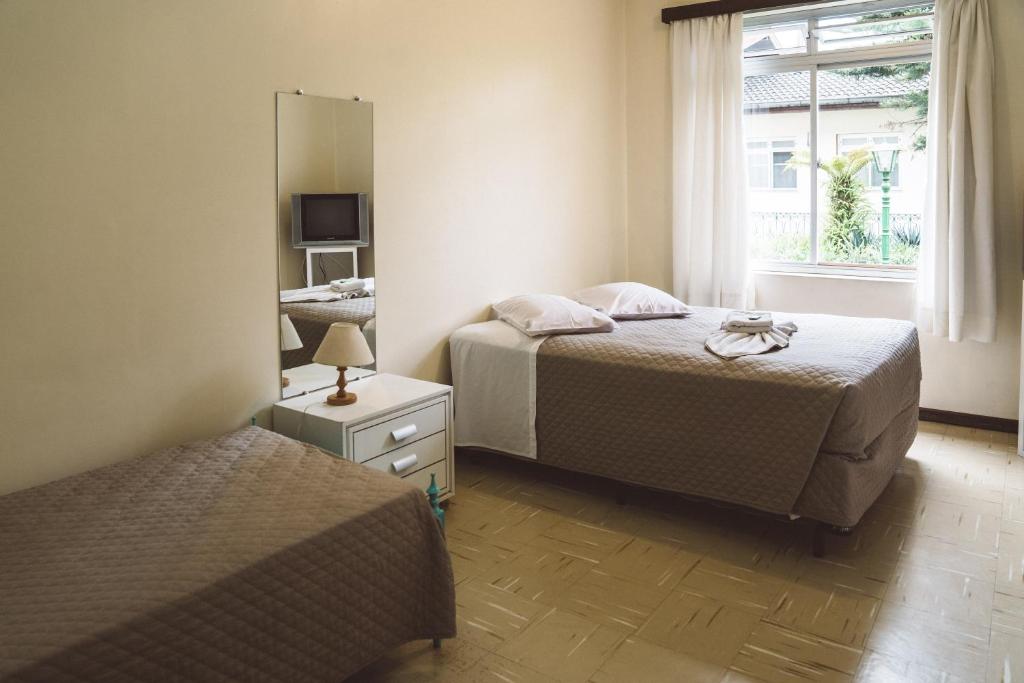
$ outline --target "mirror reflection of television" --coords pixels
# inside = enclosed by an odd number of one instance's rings
[[[292,216],[292,236],[293,246],[297,248],[328,246],[368,246],[368,205],[366,193],[350,193],[346,194],[291,194]]]

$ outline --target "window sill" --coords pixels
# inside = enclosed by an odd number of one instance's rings
[[[893,268],[886,268],[879,266],[817,266],[797,264],[770,264],[760,263],[754,265],[753,272],[758,275],[805,277],[865,281],[905,283],[910,284],[916,283],[916,270]]]

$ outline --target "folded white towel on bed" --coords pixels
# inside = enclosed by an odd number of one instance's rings
[[[347,300],[372,296],[372,293],[365,289],[358,289],[356,290],[352,290],[341,292],[333,292],[339,300]]]
[[[339,300],[344,297],[339,293],[332,291],[329,285],[322,285],[312,287],[289,290],[284,290],[280,292],[280,303],[326,302],[335,301]]]
[[[365,280],[358,278],[347,278],[330,281],[330,286],[331,290],[340,293],[361,290],[365,288]]]
[[[797,326],[791,322],[777,324],[767,331],[754,333],[738,332],[730,332],[724,328],[709,335],[705,342],[705,347],[710,351],[721,357],[730,359],[742,356],[766,353],[777,349],[786,348],[789,344],[790,336],[797,331]]]
[[[316,286],[292,290],[284,290],[280,292],[280,303],[330,302],[374,296],[374,291],[364,288],[340,292],[332,289],[331,285],[320,285]]]
[[[769,332],[773,326],[772,314],[770,312],[738,310],[740,311],[732,311],[728,313],[722,327],[727,332],[764,333]]]

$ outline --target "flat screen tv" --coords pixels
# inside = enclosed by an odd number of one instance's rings
[[[368,246],[368,205],[366,193],[350,193],[346,194],[291,194],[293,247],[299,248],[325,246]]]

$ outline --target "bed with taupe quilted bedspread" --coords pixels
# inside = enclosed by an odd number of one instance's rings
[[[0,679],[15,681],[306,681],[339,681],[403,641],[454,636],[454,594],[451,567],[444,540],[423,493],[400,479],[329,456],[322,451],[253,426],[219,438],[180,446],[0,498]]]
[[[690,317],[622,322],[615,332],[550,336],[536,347],[533,358],[508,338],[510,327],[497,320],[468,326],[451,337],[456,401],[456,445],[481,447],[536,459],[541,463],[649,487],[738,504],[773,513],[797,515],[844,527],[855,525],[886,486],[916,436],[921,365],[916,328],[905,321],[828,316],[776,314],[776,319],[792,320],[800,327],[787,349],[725,361],[704,349],[704,340],[723,323],[727,310],[697,307]],[[495,369],[506,361],[511,364],[533,363],[533,423],[500,419],[512,393],[512,382],[494,378]],[[504,448],[508,435],[527,427],[535,430],[535,453]],[[491,340],[501,338],[510,349],[498,352]]]

